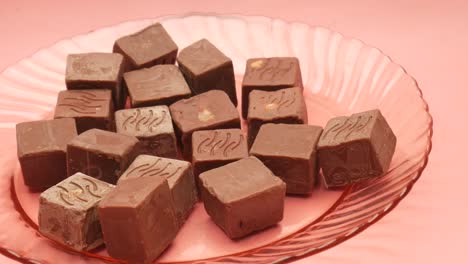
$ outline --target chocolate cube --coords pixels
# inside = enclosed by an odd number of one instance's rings
[[[344,116],[331,119],[327,124],[321,137],[318,144],[318,149],[319,161],[323,174],[325,182],[328,187],[341,187],[345,185],[380,176],[386,172],[389,168],[392,157],[395,151],[396,143],[396,137],[385,119],[379,110],[372,110],[370,111],[354,114],[349,117]]]

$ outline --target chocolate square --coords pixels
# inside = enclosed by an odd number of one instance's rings
[[[173,198],[178,225],[181,226],[189,216],[198,199],[194,178],[192,171],[192,167],[190,163],[185,161],[170,159],[147,155],[139,155],[119,179],[118,184],[121,184],[123,181],[143,177],[163,177],[167,179]]]
[[[85,131],[93,128],[97,128],[110,131],[114,130],[113,105],[110,90],[68,90],[59,92],[54,117],[55,119],[64,118],[75,118],[77,129],[79,134]]]
[[[273,175],[271,171],[260,161],[254,157],[248,157],[215,169],[204,172],[200,176],[200,180],[202,184],[202,198],[206,210],[214,222],[232,239],[240,238],[255,232],[274,225],[282,220],[283,216],[286,185],[281,179]]]
[[[122,89],[122,76],[124,69],[124,59],[121,54],[111,53],[85,53],[81,54],[72,54],[68,55],[67,60],[66,72],[65,77],[67,89],[71,90],[82,89],[107,89],[112,90],[114,106],[116,109],[120,109],[124,107],[126,99],[126,93],[124,89]]]
[[[125,58],[128,65],[128,70],[131,70],[145,68],[160,64],[174,64],[176,59],[178,48],[177,46],[168,33],[160,23],[155,23],[133,34],[122,37],[115,41],[113,48],[113,52],[122,54]]]
[[[169,105],[181,99],[187,98],[191,96],[191,91],[178,67],[174,65],[157,65],[150,68],[146,68],[125,73],[124,78],[125,84],[128,90],[129,95],[132,107],[150,106],[157,105]]]
[[[177,147],[177,142],[171,118],[170,112],[167,106],[156,106],[152,107],[137,108],[115,111],[116,129],[118,133],[136,137],[140,140],[141,154],[147,154],[164,157],[173,158],[177,158],[178,154]]]
[[[269,91],[254,90],[250,94],[250,102],[247,120],[248,126],[248,143],[250,147],[252,145],[261,126],[266,123],[276,123],[299,124],[307,124],[307,111],[302,92],[303,89],[296,87],[267,92]]]
[[[39,231],[44,235],[56,241],[80,251],[93,249],[103,244],[101,228],[97,211],[97,205],[104,196],[112,190],[114,186],[90,177],[81,173],[77,173],[43,192],[40,196],[39,203],[39,212],[38,221]]]
[[[139,152],[138,139],[134,137],[115,133],[97,129],[91,129],[75,137],[67,146],[67,165],[68,175],[72,175],[78,172],[84,173],[90,176],[112,184],[115,184],[120,176],[132,162]]]
[[[327,124],[321,137],[318,144],[318,149],[319,161],[323,174],[325,182],[328,187],[341,187],[351,183],[359,182],[366,179],[378,177],[387,172],[396,147],[396,137],[384,117],[379,110],[371,110],[365,112],[353,114],[349,117],[344,116],[331,119]]]
[[[234,105],[237,105],[237,101],[235,83],[233,64],[231,59],[225,55],[206,39],[202,39],[181,50],[181,51],[177,59],[178,64],[187,82],[194,93],[199,94],[215,89],[216,90],[221,90],[227,93]]]
[[[191,159],[192,153],[192,134],[194,131],[203,130],[229,128],[240,128],[240,118],[236,108],[235,107],[224,92],[219,90],[213,90],[208,92],[178,101],[170,106],[171,115],[176,126],[176,131],[181,140],[180,141],[182,145],[183,153],[185,159]]]
[[[291,87],[298,87],[303,88],[300,66],[298,58],[293,57],[274,57],[270,58],[252,58],[247,60],[245,73],[242,85],[242,116],[246,119],[249,106],[249,95],[252,90],[274,91],[279,89]]]
[[[58,120],[45,120],[20,123],[16,125],[17,153],[21,167],[25,184],[32,189],[41,190],[56,184],[67,177],[66,166],[66,146],[77,134],[76,126],[74,120],[70,118],[65,118]]]
[[[282,179],[286,184],[286,190],[288,194],[307,194],[311,193],[316,182],[319,171],[319,167],[317,164],[317,152],[316,147],[323,129],[317,126],[303,125],[275,124],[264,124],[261,128],[250,151],[250,154],[260,159],[274,174]]]

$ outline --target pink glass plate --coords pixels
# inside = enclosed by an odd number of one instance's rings
[[[107,256],[104,248],[89,253],[73,252],[37,234],[37,217],[38,194],[30,193],[23,183],[15,151],[15,123],[32,120],[48,118],[55,104],[57,92],[65,88],[64,79],[65,59],[67,54],[94,51],[110,51],[115,39],[138,30],[157,21],[162,22],[181,49],[199,38],[207,38],[233,59],[238,87],[242,79],[246,59],[251,57],[286,56],[296,56],[300,58],[310,124],[324,125],[330,117],[376,108],[380,108],[398,137],[397,149],[389,172],[381,178],[360,184],[356,184],[340,191],[329,191],[320,186],[311,197],[288,197],[286,201],[285,219],[275,227],[238,241],[230,241],[210,220],[199,203],[172,245],[158,260],[165,263],[185,262],[236,263],[245,262],[266,263],[287,261],[314,254],[336,245],[357,234],[380,219],[404,198],[420,175],[426,164],[431,147],[432,121],[428,108],[414,79],[382,52],[359,41],[321,27],[313,27],[299,23],[287,23],[280,20],[263,17],[191,15],[127,22],[62,41],[27,58],[8,68],[0,76],[0,141],[5,152],[0,158],[0,238],[0,252],[21,261],[31,263],[100,263],[104,260],[115,261]]]

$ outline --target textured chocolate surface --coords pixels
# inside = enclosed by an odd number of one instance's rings
[[[260,159],[274,174],[282,179],[286,184],[288,194],[307,194],[312,192],[318,177],[319,167],[317,163],[317,151],[316,147],[323,129],[317,126],[303,125],[275,124],[264,124],[261,128],[255,141],[250,151],[250,154]]]
[[[200,180],[202,184],[202,198],[206,210],[212,219],[231,239],[240,238],[252,233],[274,225],[283,219],[283,215],[286,186],[284,182],[273,174],[261,161],[254,157],[249,157],[200,174]]]
[[[97,128],[110,131],[114,130],[113,105],[110,90],[68,90],[59,92],[54,117],[55,119],[64,118],[75,118],[78,134],[93,128]]]
[[[176,236],[178,229],[172,196],[166,179],[162,177],[144,177],[136,179],[128,180],[121,183],[100,202],[99,207],[99,213],[105,242],[107,250],[110,256],[127,261],[130,263],[150,263],[160,255],[169,245]]]
[[[124,78],[125,84],[128,91],[132,107],[150,106],[157,105],[169,105],[181,99],[187,98],[191,96],[191,91],[182,74],[177,66],[167,64],[169,65],[157,65],[150,68],[146,68],[125,73]]]
[[[303,88],[302,80],[299,61],[296,57],[273,57],[271,58],[254,58],[247,60],[245,73],[242,85],[242,116],[246,119],[249,106],[249,95],[252,90],[258,90],[273,91],[284,88],[291,87],[298,87]]]
[[[171,118],[170,112],[167,106],[155,106],[153,107],[136,108],[130,109],[120,110],[115,113],[116,129],[118,133],[137,137],[140,141],[141,149],[139,153],[171,158],[177,158],[177,142]]]
[[[323,172],[325,182],[328,187],[341,187],[345,185],[380,176],[388,170],[396,147],[396,138],[390,127],[379,110],[372,110],[370,111],[354,114],[349,117],[338,117],[330,120],[326,126],[318,144],[319,162]]]
[[[237,101],[235,83],[234,72],[232,60],[215,47],[212,43],[205,39],[202,39],[183,49],[182,49],[177,59],[180,68],[192,91],[196,94],[200,94],[214,89],[218,90],[222,90],[227,93],[234,105],[237,105]]]
[[[40,196],[38,221],[39,227],[39,231],[44,235],[54,240],[77,250],[90,250],[99,246],[103,243],[101,228],[97,211],[97,205],[102,198],[113,189],[113,185],[98,180],[81,173],[77,173],[43,192]]]
[[[74,120],[70,118],[55,120],[45,120],[20,123],[16,125],[17,153],[21,167],[25,184],[30,188],[39,190],[50,187],[67,177],[66,166],[66,146],[77,134],[76,126]]]

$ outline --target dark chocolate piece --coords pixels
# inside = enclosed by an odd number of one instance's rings
[[[245,73],[242,85],[242,116],[246,119],[249,106],[249,95],[252,90],[274,91],[279,89],[291,87],[298,87],[303,88],[300,66],[298,58],[293,57],[274,57],[270,58],[254,58],[247,60]]]
[[[117,183],[120,184],[126,180],[143,177],[163,177],[167,179],[173,198],[178,225],[181,226],[189,216],[198,199],[194,178],[192,171],[192,167],[189,162],[146,155],[140,155],[135,160],[128,168],[121,177]]]
[[[113,185],[92,178],[81,173],[77,173],[54,186],[48,189],[40,195],[38,223],[39,231],[44,235],[56,241],[80,251],[93,249],[103,244],[102,234],[97,209],[97,205],[102,198],[113,189]]]
[[[266,123],[275,123],[298,124],[307,124],[307,111],[302,92],[302,88],[294,87],[269,92],[267,91],[255,90],[250,93],[250,102],[247,121],[248,123],[248,143],[250,147],[252,145],[261,126]]]
[[[115,258],[121,259],[130,263],[151,263],[155,259],[166,249],[176,236],[178,229],[174,207],[174,203],[171,194],[167,181],[164,177],[143,177],[138,179],[126,180],[121,183],[102,200],[99,205],[99,213],[104,239],[109,255]]]
[[[200,94],[214,89],[225,91],[235,106],[237,102],[235,83],[233,64],[231,59],[225,55],[206,39],[202,39],[181,50],[181,51],[177,59],[178,64],[187,82],[192,90],[195,94]]]
[[[173,158],[177,158],[178,153],[177,148],[177,142],[170,113],[167,106],[156,106],[152,107],[138,108],[120,110],[115,113],[116,129],[118,133],[136,137],[140,140],[141,154],[147,154],[164,157]]]
[[[322,169],[325,182],[328,187],[341,187],[353,183],[383,175],[389,168],[392,157],[395,151],[396,143],[396,137],[385,119],[379,110],[372,110],[370,111],[354,114],[349,117],[337,117],[330,120],[326,126],[318,144],[319,165]]]
[[[311,193],[316,182],[319,171],[319,167],[317,163],[317,152],[316,147],[323,129],[317,126],[303,125],[275,124],[264,124],[261,128],[251,149],[250,154],[260,159],[274,174],[282,179],[286,184],[288,194],[307,194]]]
[[[106,131],[97,129],[91,129],[74,138],[67,146],[67,163],[68,175],[72,175],[78,172],[84,173],[90,176],[112,184],[116,183],[118,179],[131,163],[139,152],[138,139],[134,137]]]
[[[140,31],[133,34],[122,37],[115,41],[113,48],[113,52],[122,54],[125,58],[128,64],[127,69],[130,70],[145,68],[160,64],[174,64],[176,59],[178,48],[177,46],[168,33],[160,23],[156,23],[147,27]]]
[[[146,68],[125,73],[124,78],[125,84],[128,91],[132,107],[150,106],[159,105],[169,105],[181,99],[187,98],[191,96],[191,91],[178,67],[176,65],[157,65],[151,68]]]
[[[122,55],[114,53],[85,53],[81,54],[72,54],[68,55],[67,60],[66,73],[65,77],[66,81],[67,89],[71,90],[82,89],[111,89],[113,96],[113,101],[115,109],[120,109],[124,107],[126,99],[126,91],[122,87],[122,76],[124,69],[124,59]]]
[[[59,92],[54,117],[55,119],[64,118],[75,118],[77,129],[79,134],[85,131],[93,128],[97,128],[110,131],[114,130],[113,107],[110,90],[68,90]]]
[[[204,172],[200,176],[200,180],[202,184],[202,199],[207,212],[215,223],[232,239],[240,238],[255,232],[274,225],[282,220],[283,216],[284,204],[286,185],[281,179],[277,177],[255,157],[248,157],[215,169]]]
[[[240,118],[236,108],[235,107],[224,92],[219,90],[214,90],[186,99],[180,100],[170,106],[171,115],[176,126],[176,131],[181,140],[184,157],[189,160],[193,154],[191,148],[192,146],[192,134],[194,131],[203,130],[229,128],[240,128]]]
[[[66,146],[77,134],[76,126],[74,120],[70,118],[65,118],[58,120],[50,120],[36,121],[20,123],[16,125],[17,153],[21,167],[25,185],[33,189],[41,190],[53,186],[67,177],[66,164]]]

